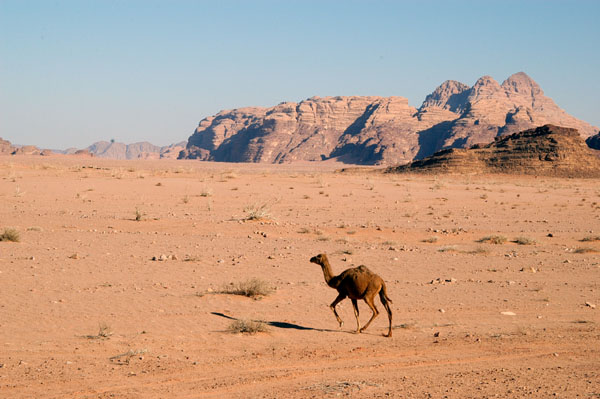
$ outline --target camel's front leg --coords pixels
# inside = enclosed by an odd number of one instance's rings
[[[344,299],[346,298],[346,295],[340,294],[339,294],[337,298],[334,300],[330,306],[339,324],[340,328],[343,326],[343,322],[341,318],[339,316],[336,310],[336,305]]]

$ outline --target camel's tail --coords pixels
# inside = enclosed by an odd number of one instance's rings
[[[386,302],[393,303],[391,299],[387,296],[386,286],[384,282],[382,283],[382,287],[379,293],[381,302],[385,304]]]

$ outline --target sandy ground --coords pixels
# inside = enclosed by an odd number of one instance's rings
[[[87,158],[0,157],[0,230],[16,228],[21,242],[0,242],[0,398],[320,398],[327,397],[394,398],[600,398],[600,308],[600,252],[600,241],[590,240],[600,235],[600,186],[597,180],[585,180],[492,176],[418,176],[333,173],[337,165],[259,165],[203,163],[191,161],[111,161]],[[377,299],[381,314],[364,334],[354,334],[355,319],[348,299],[338,306],[345,325],[339,328],[328,306],[338,294],[325,284],[321,269],[308,259],[319,252],[328,253],[335,273],[364,263],[384,278],[393,304],[393,338],[384,338],[388,321]],[[252,278],[262,279],[277,290],[259,299],[220,293],[228,287]],[[254,335],[229,332],[234,320],[262,321],[268,330]],[[261,220],[245,220],[254,206],[268,212]],[[500,245],[477,241],[491,234],[508,239]],[[359,303],[363,325],[371,314],[364,302]],[[519,236],[536,242],[527,246],[512,242]],[[97,336],[102,325],[106,337]]]

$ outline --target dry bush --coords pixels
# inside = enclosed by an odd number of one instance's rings
[[[433,243],[437,242],[439,238],[437,236],[434,236],[430,237],[426,239],[422,240],[422,242],[429,243]]]
[[[533,245],[537,244],[537,240],[526,237],[518,237],[512,242],[516,243],[520,245]]]
[[[4,232],[0,235],[0,241],[4,241],[19,242],[20,240],[20,236],[19,232],[15,229],[11,228],[5,228]]]
[[[449,252],[458,251],[457,246],[455,245],[448,245],[450,246],[445,246],[438,249],[438,252]]]
[[[264,332],[268,331],[267,327],[264,323],[259,321],[245,320],[234,320],[230,325],[228,329],[231,333],[239,333],[252,335],[260,332]]]
[[[203,187],[202,190],[199,195],[202,197],[210,197],[213,195],[213,191],[211,188],[207,187]]]
[[[476,249],[469,251],[464,252],[464,253],[471,254],[485,254],[489,253],[489,250],[486,249],[481,247],[477,247]]]
[[[596,236],[587,236],[580,240],[581,242],[585,242],[600,241],[600,235]]]
[[[261,332],[267,332],[268,330],[267,326],[264,322],[260,321],[246,320],[236,320],[231,323],[229,327],[229,331],[233,333],[239,333],[252,335]]]
[[[271,294],[275,290],[268,282],[255,278],[250,279],[236,284],[232,284],[221,291],[222,293],[238,295],[254,298]]]
[[[507,238],[503,236],[499,235],[489,235],[491,236],[486,236],[476,241],[481,243],[500,244],[504,244],[507,240]]]
[[[244,212],[247,214],[245,220],[256,220],[267,219],[271,217],[270,211],[269,207],[267,203],[257,204],[249,205],[244,208]]]
[[[138,208],[136,206],[135,213],[135,221],[141,221],[144,215],[142,211]]]
[[[99,326],[99,330],[97,334],[95,335],[88,335],[84,336],[85,338],[90,339],[108,339],[113,333],[110,327],[105,323],[100,323]]]
[[[580,247],[573,250],[573,253],[581,254],[590,253],[594,253],[599,252],[597,249],[589,247]]]

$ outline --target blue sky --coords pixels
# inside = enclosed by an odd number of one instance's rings
[[[0,136],[17,144],[33,144],[45,148],[85,147],[96,141],[113,139],[123,142],[149,141],[160,146],[188,139],[201,119],[225,109],[247,106],[271,106],[283,101],[297,102],[315,95],[370,95],[407,97],[410,104],[418,107],[427,95],[448,78],[472,85],[481,75],[490,75],[500,82],[516,71],[526,71],[559,106],[576,117],[600,127],[600,1],[376,1],[135,1],[88,0],[66,1],[0,0]]]

